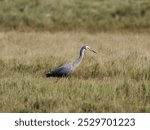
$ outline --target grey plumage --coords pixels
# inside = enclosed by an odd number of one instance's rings
[[[77,58],[74,62],[67,64],[66,64],[55,69],[56,70],[51,71],[46,74],[46,77],[63,77],[67,76],[76,69],[76,66],[77,68],[83,59],[85,50],[88,50],[93,52],[96,53],[95,51],[88,46],[82,46],[80,50],[80,54],[78,60]]]

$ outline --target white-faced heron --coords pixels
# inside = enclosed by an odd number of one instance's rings
[[[88,46],[85,45],[81,47],[80,52],[79,58],[77,58],[74,62],[67,64],[64,65],[59,67],[59,68],[54,69],[54,70],[47,73],[46,76],[47,77],[63,77],[67,76],[76,69],[76,66],[77,68],[83,59],[85,50],[91,51],[95,53],[97,53],[95,51]]]

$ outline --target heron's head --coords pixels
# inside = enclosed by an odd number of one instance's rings
[[[95,53],[97,52],[89,47],[90,46],[85,45],[84,48],[86,50],[87,50],[91,51]]]

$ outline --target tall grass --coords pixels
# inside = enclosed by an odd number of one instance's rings
[[[150,43],[149,45],[150,38],[148,34],[137,34],[130,33],[126,34],[114,33],[98,33],[94,35],[87,33],[67,32],[47,33],[49,32],[39,33],[26,33],[9,32],[5,33],[0,33],[0,100],[0,111],[3,112],[150,112]],[[68,78],[46,78],[45,75],[46,72],[53,69],[62,64],[72,61],[78,57],[80,48],[85,42],[99,53],[96,55],[87,51],[83,61],[77,70]]]

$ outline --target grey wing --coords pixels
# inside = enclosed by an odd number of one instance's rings
[[[67,76],[71,73],[72,69],[72,65],[71,64],[67,64],[65,65],[60,67],[52,71],[47,73],[46,76],[49,77],[58,77]]]

